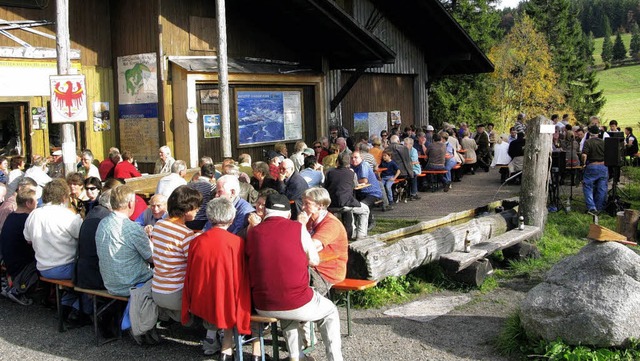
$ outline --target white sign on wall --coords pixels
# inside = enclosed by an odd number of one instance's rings
[[[88,118],[85,77],[84,75],[65,75],[61,76],[50,76],[51,106],[52,114],[51,119],[52,123],[61,123],[86,121]]]

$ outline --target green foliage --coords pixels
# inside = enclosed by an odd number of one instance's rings
[[[351,301],[354,307],[369,308],[378,308],[391,303],[397,303],[409,300],[417,294],[434,292],[437,288],[411,275],[396,277],[387,277],[380,281],[376,287],[370,288],[360,292],[353,292]]]
[[[634,22],[632,27],[630,44],[629,51],[631,57],[638,59],[640,54],[640,28],[637,23],[638,22]]]
[[[605,32],[602,49],[601,56],[602,60],[605,64],[605,66],[611,62],[613,58],[613,44],[611,41],[611,29],[609,23],[608,17],[605,17]]]
[[[501,354],[512,356],[521,355],[526,349],[528,342],[525,332],[521,325],[519,314],[516,312],[507,318],[504,326],[497,338],[495,346],[499,350]]]
[[[638,102],[638,94],[640,94],[640,65],[613,68],[598,72],[597,77],[602,88],[606,90],[607,101],[602,110],[602,123],[607,125],[609,120],[614,119],[618,120],[620,128],[630,126],[634,128],[636,134],[638,134],[638,122],[640,122],[640,102]]]
[[[615,61],[620,61],[625,59],[627,51],[625,46],[622,40],[620,32],[618,31],[616,35],[616,38],[613,47],[612,54],[613,52],[612,59]]]

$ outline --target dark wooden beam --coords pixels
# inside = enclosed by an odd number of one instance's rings
[[[330,111],[333,112],[356,83],[361,76],[363,75],[366,70],[366,67],[361,67],[356,69],[356,70],[347,81],[331,101],[330,104]]]

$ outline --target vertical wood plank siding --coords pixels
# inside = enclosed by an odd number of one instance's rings
[[[427,75],[426,54],[401,33],[398,29],[384,18],[372,32],[396,53],[396,61],[379,68],[370,68],[346,97],[336,111],[337,122],[342,124],[349,130],[353,130],[353,112],[401,110],[403,126],[414,124],[419,126],[428,124],[428,96],[426,88]],[[354,0],[345,3],[345,7],[353,4],[353,8],[345,10],[353,16],[360,24],[364,25],[375,7],[368,0]],[[327,74],[327,91],[328,101],[332,100],[351,73],[346,72],[332,71]],[[371,88],[374,84],[384,85],[383,87]],[[385,109],[374,108],[381,106],[389,107]],[[397,75],[390,79],[388,75]],[[364,83],[368,83],[368,87],[363,87]]]

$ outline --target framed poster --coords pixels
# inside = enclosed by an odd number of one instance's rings
[[[297,140],[302,139],[302,116],[303,112],[302,103],[302,90],[277,89],[261,90],[237,89],[236,94],[236,103],[238,126],[238,138],[239,146],[246,146],[258,144]]]
[[[359,134],[366,134],[370,137],[372,135],[379,135],[381,131],[387,129],[387,112],[369,112],[367,113],[354,113],[354,133]]]
[[[205,139],[212,138],[221,138],[220,118],[220,114],[207,114],[203,116],[203,121],[204,137]]]

